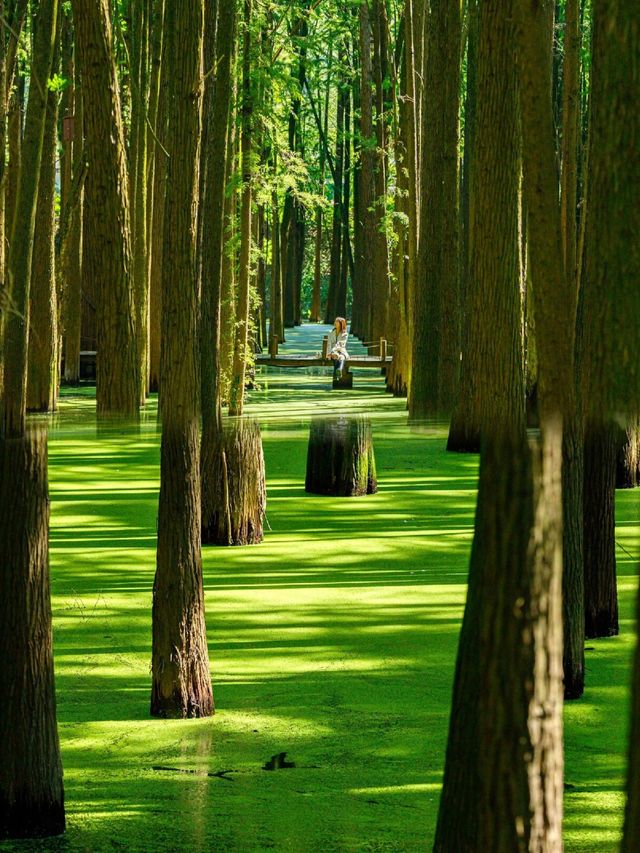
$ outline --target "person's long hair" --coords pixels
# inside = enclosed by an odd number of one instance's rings
[[[336,317],[335,321],[334,322],[334,327],[336,322],[340,324],[340,332],[343,333],[347,331],[347,322],[345,318],[341,317]]]

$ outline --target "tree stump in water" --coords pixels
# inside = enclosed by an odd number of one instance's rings
[[[640,424],[635,421],[624,429],[619,428],[617,452],[616,475],[616,488],[620,489],[635,488],[640,484]]]
[[[266,489],[264,459],[260,428],[257,422],[252,420],[237,420],[225,424],[220,439],[220,443],[212,452],[212,458],[202,460],[202,465],[207,467],[203,482],[203,503],[202,544],[227,545],[248,545],[260,543],[263,539],[263,525],[266,508]],[[203,512],[206,503],[208,512]],[[204,502],[205,492],[208,498]]]
[[[329,419],[317,419],[312,421],[308,449],[305,489],[308,493],[339,496],[358,496],[375,493],[377,489],[376,471],[370,421],[360,417]]]

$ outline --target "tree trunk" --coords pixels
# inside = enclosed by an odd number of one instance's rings
[[[447,450],[476,453],[480,446],[480,432],[493,422],[524,423],[524,391],[522,369],[522,338],[518,227],[518,200],[520,176],[519,138],[517,96],[514,72],[514,31],[511,16],[503,5],[490,0],[479,9],[477,85],[477,122],[470,182],[470,233],[471,245],[467,301],[468,345],[461,368],[460,395],[452,418]]]
[[[207,478],[203,480],[203,490],[215,497],[210,502],[211,510],[205,522],[203,516],[203,542],[207,544],[231,546],[259,544],[263,539],[263,525],[266,508],[266,487],[264,461],[260,429],[257,422],[250,420],[237,420],[226,424],[219,438],[220,445],[207,467]]]
[[[253,95],[251,73],[251,53],[252,49],[251,32],[252,0],[245,0],[244,7],[243,80],[242,120],[242,176],[243,180],[241,210],[240,261],[236,331],[229,408],[229,413],[234,416],[242,414],[244,403],[246,364],[248,352],[250,308],[249,302],[252,231],[252,155]]]
[[[147,127],[149,103],[149,49],[150,25],[148,0],[138,0],[130,5],[131,20],[129,69],[131,88],[130,169],[129,195],[131,208],[132,280],[135,308],[135,319],[137,354],[140,378],[140,404],[144,406],[149,386],[149,276],[147,238],[148,172],[148,131]]]
[[[125,143],[112,40],[111,14],[108,0],[88,4],[82,0],[72,0],[78,57],[83,87],[83,114],[87,156],[89,167],[85,195],[86,219],[84,259],[87,265],[83,275],[93,281],[97,295],[97,412],[99,418],[122,417],[138,420],[141,380],[137,352],[131,263],[130,225]]]
[[[488,442],[483,452],[485,487],[490,483],[495,493],[489,497],[485,491],[480,534],[484,570],[480,638],[479,767],[493,767],[493,772],[480,774],[479,850],[561,851],[563,764],[562,735],[561,551],[559,545],[561,525],[560,434],[554,448],[529,450],[524,443],[501,438],[494,444]]]
[[[161,372],[162,406],[161,479],[159,502],[157,564],[153,597],[152,715],[162,717],[203,717],[214,713],[206,634],[200,539],[201,531],[199,420],[199,373],[195,250],[197,227],[194,215],[198,194],[198,170],[201,127],[201,96],[194,86],[202,77],[203,0],[186,0],[181,5],[167,4],[165,17],[166,61],[172,72],[165,85],[173,119],[167,132],[168,170],[164,225],[164,257],[172,260],[171,266],[163,263],[163,344]]]
[[[619,431],[619,438],[617,450],[616,477],[616,488],[624,489],[637,487],[640,483],[640,424],[636,416],[634,423]]]
[[[34,236],[29,317],[27,407],[28,411],[49,412],[55,409],[57,400],[59,359],[58,308],[55,261],[55,212],[58,94],[52,91],[48,92]]]
[[[0,839],[44,837],[64,833],[65,821],[62,770],[56,719],[48,549],[49,511],[46,431],[38,429],[16,438],[0,439],[0,552],[2,559],[0,578],[0,643],[5,655],[0,673],[0,694],[3,698],[0,720]]]
[[[29,94],[21,152],[21,164],[18,179],[7,270],[8,290],[12,308],[5,323],[4,353],[4,432],[7,437],[23,436],[25,425],[28,363],[27,358],[29,334],[28,322],[32,267],[32,254],[47,105],[47,82],[51,73],[57,24],[57,0],[45,0],[38,8],[38,23],[34,37]]]
[[[422,193],[418,268],[420,272],[414,295],[412,381],[409,399],[409,415],[412,420],[449,418],[457,395],[460,364],[460,327],[458,170],[461,28],[460,4],[449,0],[431,0],[428,22],[427,67],[427,90],[425,121],[426,139],[423,152],[421,188]]]
[[[73,162],[73,178],[72,191],[65,217],[66,228],[61,228],[60,270],[62,279],[62,313],[64,364],[64,380],[69,384],[78,384],[80,377],[81,326],[82,310],[82,268],[83,246],[82,234],[84,215],[84,187],[86,175],[86,162],[84,146],[83,119],[83,102],[78,63],[74,61],[74,114],[73,118],[74,134],[72,150]]]
[[[615,636],[619,633],[615,546],[615,492],[616,426],[612,424],[598,426],[592,422],[586,426],[584,450],[584,553],[586,638]]]
[[[347,418],[342,417],[334,419],[316,419],[312,421],[308,449],[305,488],[307,492],[315,494],[341,496],[358,496],[375,493],[377,489],[377,479],[370,420],[360,417]]]
[[[329,282],[324,320],[326,324],[333,323],[335,317],[339,316],[337,306],[337,295],[340,284],[341,261],[342,255],[342,212],[343,174],[345,141],[344,128],[345,104],[345,83],[340,79],[337,88],[336,119],[336,141],[335,162],[333,180],[333,214]],[[344,62],[344,53],[340,57]]]
[[[235,40],[236,12],[234,4],[220,3],[218,11],[216,54],[211,58],[216,64],[217,71],[213,87],[211,107],[204,119],[210,123],[208,151],[203,152],[207,160],[206,196],[203,211],[203,230],[208,236],[202,247],[202,288],[201,357],[202,417],[201,462],[202,544],[211,544],[209,532],[213,526],[213,517],[228,514],[229,488],[222,436],[222,424],[220,382],[221,364],[219,359],[224,229],[225,187],[227,167],[227,147],[231,100],[231,74]],[[206,10],[206,26],[211,27],[210,10]]]
[[[162,301],[162,261],[165,199],[167,172],[166,154],[162,142],[166,138],[167,120],[167,100],[163,92],[164,81],[166,73],[162,59],[164,52],[164,21],[165,0],[155,0],[153,49],[154,63],[152,89],[153,119],[154,132],[151,136],[149,153],[152,164],[150,227],[148,237],[149,255],[149,390],[153,392],[159,391],[161,352]]]

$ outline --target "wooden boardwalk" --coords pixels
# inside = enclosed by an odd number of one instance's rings
[[[256,355],[256,364],[261,365],[282,368],[295,368],[332,367],[335,362],[327,357],[328,337],[324,336],[322,344],[322,352],[317,354],[295,353],[279,353],[279,342],[278,337],[274,335],[269,342],[269,352]],[[375,344],[378,354],[371,355],[363,354],[352,354],[345,363],[344,369],[347,373],[351,368],[372,368],[383,369],[392,363],[392,356],[388,354],[388,342],[382,338],[379,343]]]
[[[273,355],[269,354],[260,354],[256,356],[256,364],[281,368],[296,368],[331,367],[335,363],[330,359],[318,355],[292,354]],[[345,367],[354,368],[381,368],[390,365],[393,357],[389,356],[383,359],[376,355],[358,355],[352,357],[345,363]]]

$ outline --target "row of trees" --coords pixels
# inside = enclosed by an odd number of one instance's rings
[[[49,834],[64,827],[60,762],[56,731],[48,583],[46,439],[27,427],[26,411],[54,408],[63,353],[65,379],[77,382],[82,334],[95,326],[98,418],[136,420],[150,390],[159,388],[162,432],[158,551],[153,607],[152,715],[201,716],[214,712],[204,619],[201,544],[256,541],[260,537],[265,488],[256,426],[224,427],[223,406],[241,416],[253,349],[270,334],[283,335],[302,318],[305,270],[312,270],[311,318],[345,312],[351,300],[352,330],[368,343],[384,335],[396,344],[388,388],[408,397],[410,419],[450,419],[449,449],[483,452],[468,601],[460,644],[436,849],[561,849],[562,699],[580,697],[584,688],[584,637],[617,633],[614,537],[615,458],[621,424],[628,429],[627,458],[634,459],[638,396],[637,249],[638,129],[638,33],[630,0],[469,2],[360,0],[286,3],[146,0],[6,2],[0,41],[0,92],[5,92],[2,153],[8,152],[0,193],[2,345],[0,550],[9,568],[0,579],[0,638],[11,653],[0,688],[11,700],[1,714],[0,834]],[[640,786],[633,747],[627,837],[631,850]],[[536,416],[541,436],[531,447],[525,433],[528,414]],[[21,66],[20,47],[28,45],[31,60]],[[330,272],[323,306],[323,268]],[[61,152],[57,205],[56,157]]]

